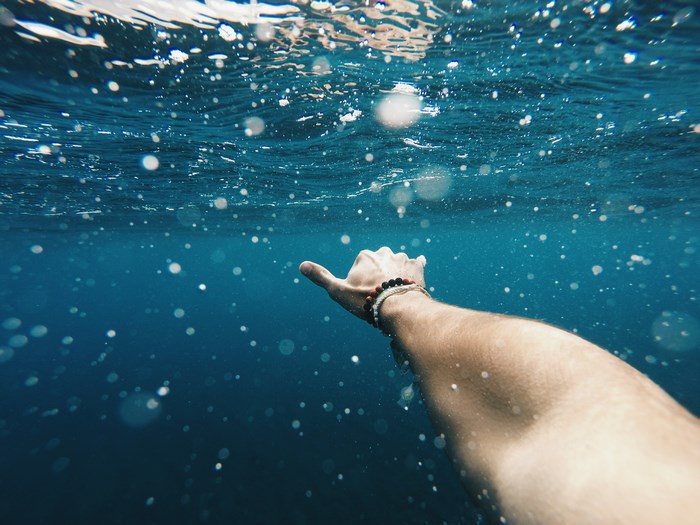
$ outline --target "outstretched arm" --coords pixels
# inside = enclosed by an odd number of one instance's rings
[[[650,380],[608,352],[572,334],[541,322],[453,307],[414,291],[390,296],[381,304],[380,317],[383,328],[404,352],[420,384],[425,403],[468,492],[498,521],[502,516],[509,523],[537,524],[632,523],[655,523],[694,524],[700,522],[700,422]],[[346,279],[338,279],[322,266],[306,261],[300,267],[301,272],[350,312],[364,319],[363,307],[368,291],[389,278],[404,277],[424,285],[425,258],[412,259],[383,247],[376,252],[361,251]]]

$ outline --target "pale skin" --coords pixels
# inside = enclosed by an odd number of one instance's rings
[[[447,451],[467,492],[480,504],[494,523],[562,525],[654,524],[697,525],[700,521],[700,422],[647,377],[607,351],[571,333],[537,321],[460,308],[439,302],[415,291],[389,297],[380,308],[381,325],[404,352],[416,377],[436,431],[444,437]],[[424,286],[425,257],[412,258],[384,247],[376,251],[362,250],[345,279],[339,279],[318,263],[303,261],[299,270],[348,311],[364,319],[363,305],[369,290],[392,277],[404,277]]]

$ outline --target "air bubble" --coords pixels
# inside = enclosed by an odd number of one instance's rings
[[[13,357],[15,353],[14,349],[10,347],[4,346],[0,346],[0,364],[10,361]]]
[[[119,415],[123,423],[130,427],[137,428],[148,426],[154,422],[159,416],[162,410],[161,402],[154,396],[148,393],[141,393],[131,394],[123,400],[119,408]]]
[[[265,127],[265,123],[262,118],[256,117],[251,117],[244,120],[245,127],[245,131],[244,132],[246,136],[255,136],[259,135],[264,132]]]
[[[406,128],[412,125],[419,119],[422,106],[420,99],[415,94],[403,93],[392,93],[383,98],[377,106],[376,117],[381,124],[389,128]]]
[[[153,155],[145,155],[141,161],[143,167],[147,170],[152,171],[158,169],[160,163],[157,157]]]
[[[282,339],[278,345],[279,352],[283,355],[290,355],[294,352],[295,344],[292,340],[288,339]]]
[[[48,328],[46,326],[42,325],[36,325],[29,330],[29,334],[33,337],[38,338],[44,337],[48,332]]]
[[[700,322],[688,313],[676,311],[665,311],[652,322],[652,334],[656,343],[663,348],[668,350],[681,352],[690,350],[696,347],[700,344]]]
[[[5,319],[2,324],[2,327],[7,330],[15,330],[19,328],[21,326],[22,322],[19,318],[14,317],[10,317],[10,318]]]
[[[439,167],[433,167],[422,172],[414,183],[415,194],[421,199],[431,201],[438,201],[444,198],[449,192],[451,186],[452,180],[451,176],[445,168]]]

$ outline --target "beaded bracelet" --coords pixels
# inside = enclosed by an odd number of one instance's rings
[[[366,320],[375,327],[381,330],[379,316],[379,310],[383,302],[392,295],[406,293],[413,290],[417,290],[429,297],[430,296],[423,286],[417,284],[413,281],[405,278],[398,277],[384,282],[369,293],[367,297],[363,308],[366,314]]]

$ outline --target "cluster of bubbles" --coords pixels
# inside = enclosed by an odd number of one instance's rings
[[[655,342],[665,350],[677,352],[683,352],[691,350],[697,347],[700,343],[700,322],[688,313],[676,311],[664,311],[652,322],[652,334]]]

